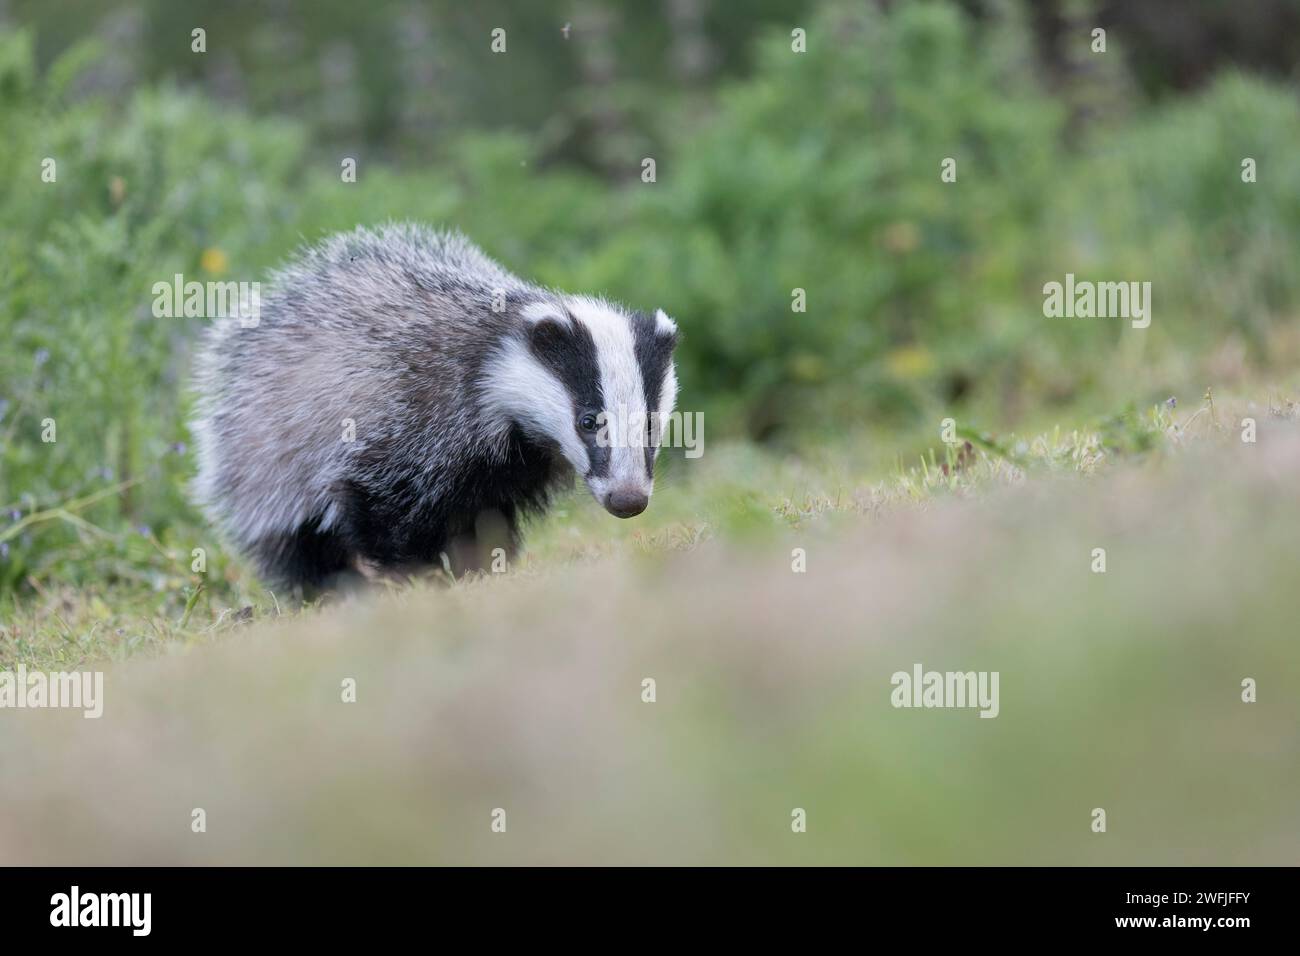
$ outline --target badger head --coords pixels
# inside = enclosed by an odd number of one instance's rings
[[[486,382],[489,401],[529,435],[557,447],[605,509],[619,518],[633,517],[646,509],[653,489],[653,470],[662,431],[674,408],[678,386],[671,356],[677,340],[677,326],[661,309],[652,314],[625,310],[604,301],[580,296],[558,295],[527,304],[520,312],[521,326],[489,369]]]

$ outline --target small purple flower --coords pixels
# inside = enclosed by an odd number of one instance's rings
[[[9,544],[6,542],[0,542],[0,560],[7,560],[9,555]]]
[[[1171,397],[1167,399],[1165,403],[1168,408],[1175,408],[1177,405],[1177,401],[1176,397]]]
[[[184,442],[176,442],[171,446],[171,450],[176,454],[182,455],[186,453],[187,447]]]
[[[114,473],[112,469],[106,466],[99,469],[96,474],[100,479],[112,481]]]
[[[142,525],[137,526],[137,532],[143,537],[149,537],[151,534],[151,528],[147,525],[142,524]]]
[[[42,348],[37,350],[34,357],[36,367],[40,367],[46,363],[50,357],[50,353],[48,349]]]
[[[17,509],[12,509],[9,513],[9,517],[13,522],[17,522],[21,519],[22,515],[21,511]]]

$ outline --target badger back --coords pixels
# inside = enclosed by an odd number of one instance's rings
[[[199,465],[193,494],[209,515],[240,544],[315,519],[327,527],[336,517],[332,488],[364,467],[439,473],[469,450],[499,440],[499,427],[474,413],[476,381],[512,325],[508,314],[496,307],[504,295],[520,302],[533,289],[500,268],[460,236],[404,225],[338,235],[307,249],[272,277],[255,325],[248,327],[237,318],[217,320],[207,332],[195,368],[199,397],[192,425]]]

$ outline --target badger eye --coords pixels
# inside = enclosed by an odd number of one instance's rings
[[[588,412],[579,419],[579,425],[582,430],[589,432],[596,432],[598,425],[597,416]]]

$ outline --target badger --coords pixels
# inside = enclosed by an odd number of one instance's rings
[[[193,497],[231,545],[252,562],[263,580],[309,594],[334,587],[342,577],[399,576],[453,563],[453,574],[485,566],[488,542],[517,553],[522,520],[543,512],[556,491],[579,474],[594,497],[614,516],[628,519],[644,511],[652,494],[660,426],[673,412],[679,386],[672,357],[679,331],[664,311],[638,312],[597,297],[561,293],[518,279],[457,232],[394,223],[339,234],[306,248],[270,278],[255,322],[236,316],[212,322],[196,354],[197,401],[191,425],[199,459]]]

